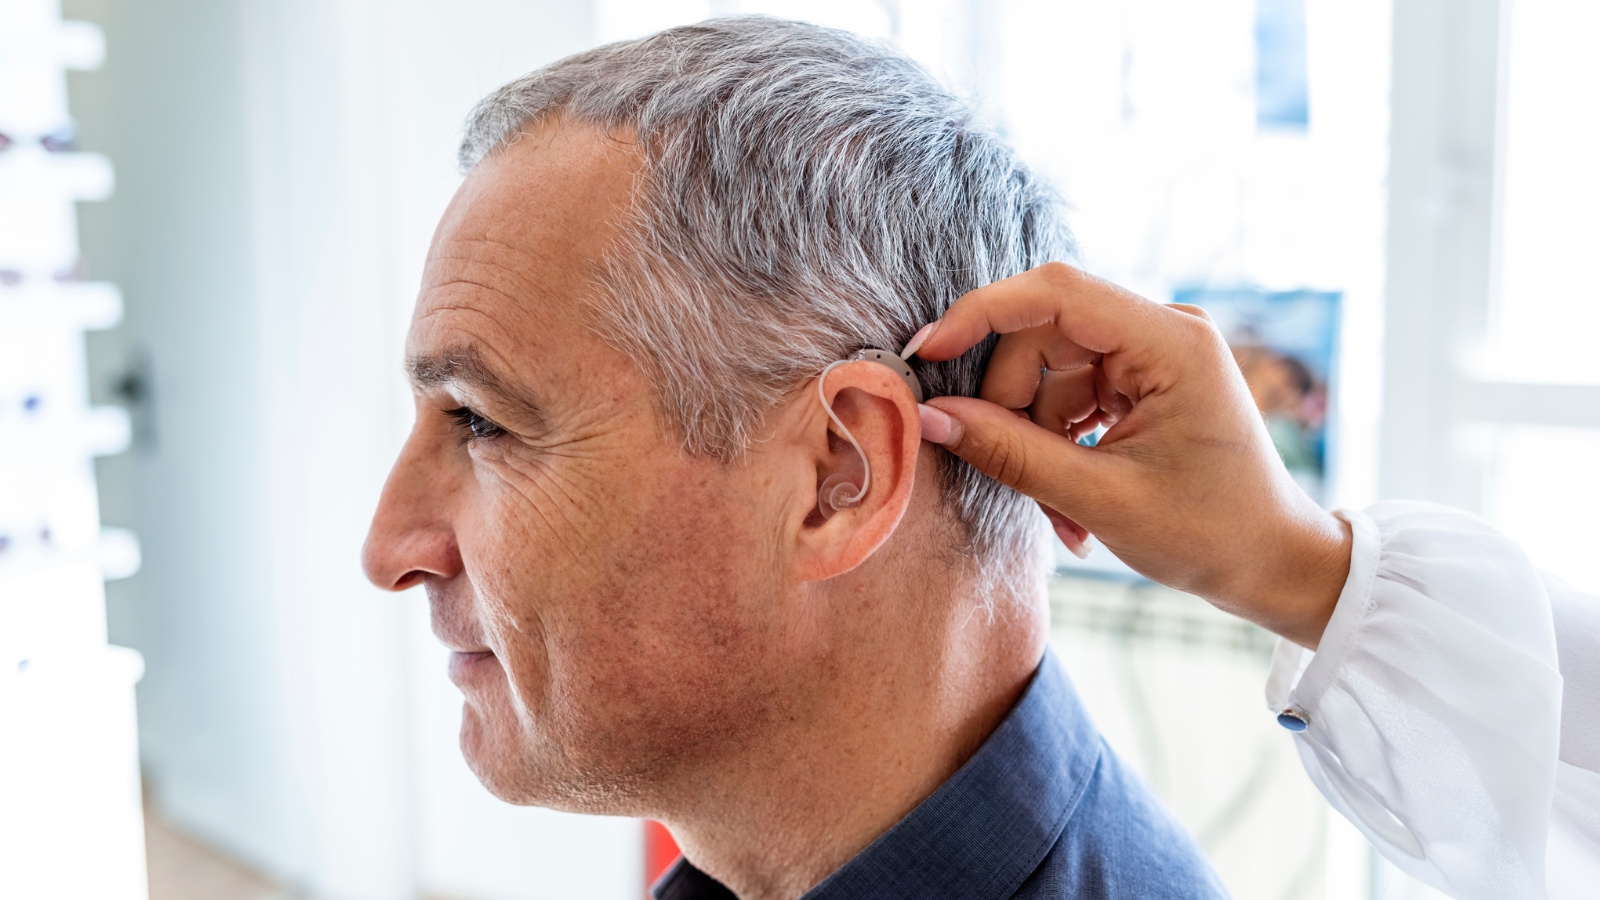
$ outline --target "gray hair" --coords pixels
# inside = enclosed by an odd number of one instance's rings
[[[976,115],[917,64],[886,47],[837,30],[764,16],[720,18],[582,52],[513,81],[482,100],[470,115],[458,157],[463,171],[541,120],[555,117],[629,135],[645,162],[629,229],[601,264],[600,286],[610,301],[596,312],[601,336],[637,360],[659,391],[659,405],[690,453],[734,461],[750,444],[769,411],[830,363],[864,347],[896,349],[967,291],[1075,252],[1058,199]],[[1034,593],[1015,579],[1036,583],[1046,532],[1032,502],[941,449],[938,469],[957,547],[975,564],[985,592]],[[929,396],[976,394],[994,341],[992,337],[955,361],[911,361]]]

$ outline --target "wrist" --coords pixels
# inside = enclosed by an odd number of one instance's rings
[[[1257,572],[1258,577],[1240,599],[1241,606],[1256,613],[1248,617],[1259,625],[1307,649],[1316,650],[1349,576],[1354,535],[1349,523],[1316,507],[1281,533],[1281,539],[1272,542],[1278,550],[1267,555],[1267,564]]]
[[[1318,525],[1302,544],[1292,567],[1284,572],[1289,581],[1280,588],[1280,604],[1285,613],[1278,634],[1311,650],[1316,650],[1349,576],[1353,544],[1353,532],[1349,523],[1328,512],[1320,510]]]

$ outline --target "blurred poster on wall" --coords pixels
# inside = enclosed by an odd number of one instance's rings
[[[1198,305],[1210,315],[1228,341],[1277,450],[1293,477],[1318,502],[1326,501],[1329,389],[1335,374],[1341,293],[1325,291],[1268,291],[1252,288],[1204,288],[1184,288],[1174,292],[1174,302]]]

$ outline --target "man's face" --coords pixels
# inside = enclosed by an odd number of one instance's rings
[[[453,651],[449,674],[466,696],[461,742],[470,766],[493,792],[510,801],[603,812],[632,812],[633,786],[655,783],[711,753],[733,750],[741,735],[773,712],[777,692],[795,673],[781,672],[786,562],[777,519],[785,515],[790,486],[755,463],[730,466],[685,457],[659,420],[652,391],[635,365],[595,337],[587,327],[596,262],[631,192],[638,161],[630,148],[573,125],[539,127],[474,168],[443,217],[430,252],[406,347],[415,385],[416,422],[384,490],[363,557],[370,578],[382,587],[426,586],[435,634]]]

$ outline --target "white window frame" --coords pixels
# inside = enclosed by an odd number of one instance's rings
[[[1474,363],[1486,348],[1497,292],[1505,113],[1505,65],[1511,0],[1395,0],[1384,363],[1379,485],[1382,497],[1429,500],[1484,513],[1492,460],[1486,446],[1473,437],[1495,427],[1530,425],[1600,428],[1600,386],[1526,383],[1485,376]]]

